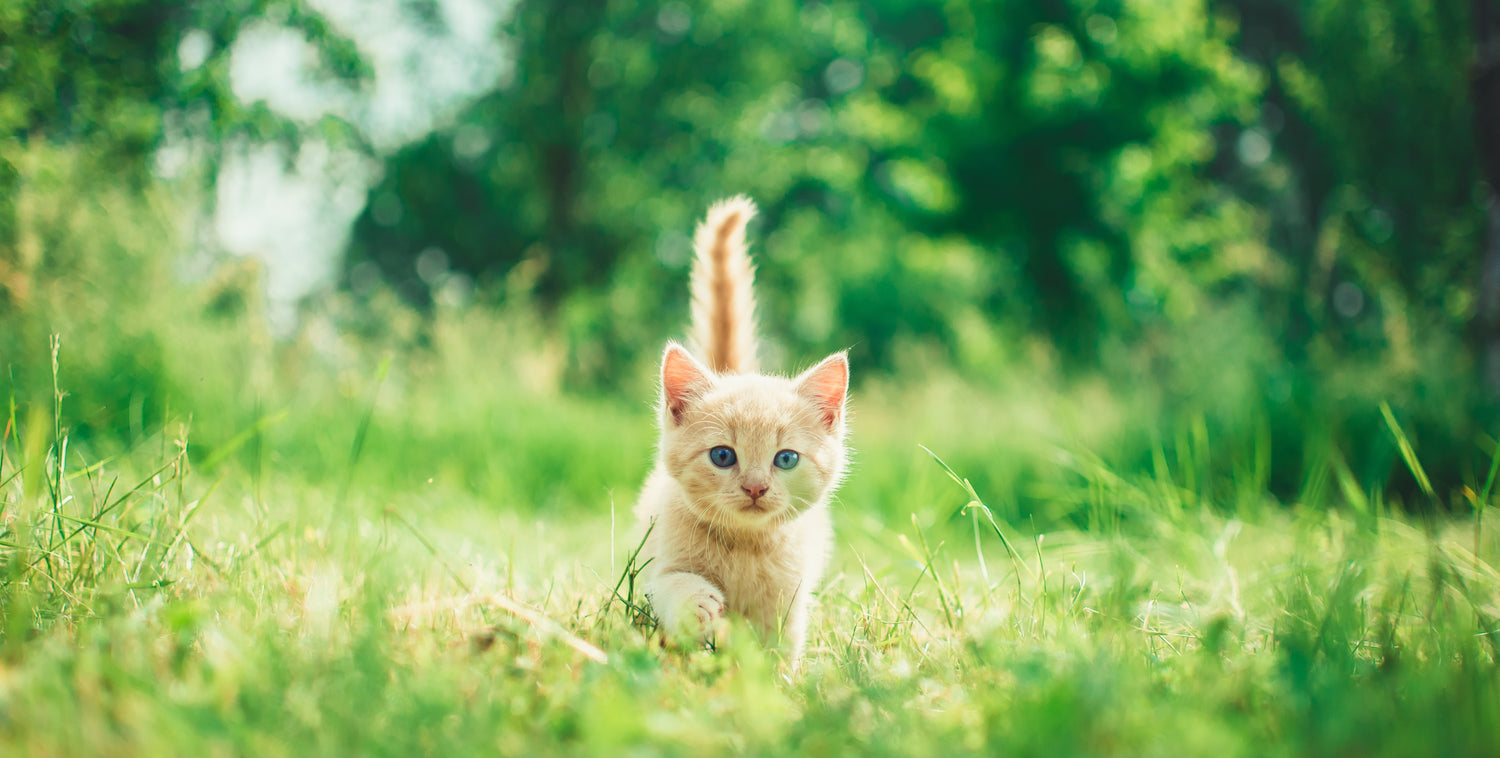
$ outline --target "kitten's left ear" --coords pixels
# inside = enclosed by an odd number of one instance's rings
[[[664,408],[670,415],[674,423],[679,422],[689,400],[711,382],[711,373],[699,363],[682,347],[675,342],[669,342],[664,352],[662,363],[662,383]]]
[[[831,429],[835,428],[842,419],[847,392],[849,373],[847,354],[841,351],[826,358],[818,364],[805,372],[795,380],[799,393],[813,401],[822,412],[823,422]]]

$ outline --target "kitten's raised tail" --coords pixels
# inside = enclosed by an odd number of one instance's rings
[[[744,195],[716,202],[709,210],[706,219],[696,230],[694,241],[696,257],[692,273],[692,302],[693,342],[710,369],[720,373],[752,373],[758,370],[753,284],[754,272],[745,244],[745,226],[756,213],[755,204]]]

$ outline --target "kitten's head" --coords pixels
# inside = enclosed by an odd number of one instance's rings
[[[723,528],[743,530],[783,523],[821,502],[838,483],[844,471],[845,402],[848,380],[848,363],[844,352],[834,354],[796,378],[743,374],[715,375],[690,356],[680,345],[668,344],[662,364],[661,458],[669,474],[681,485],[695,514],[704,521]]]

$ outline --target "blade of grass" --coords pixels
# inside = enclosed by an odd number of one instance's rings
[[[1346,501],[1362,516],[1369,514],[1371,510],[1369,500],[1365,494],[1341,453],[1335,449],[1331,449],[1327,460],[1335,475],[1336,481]]]
[[[931,574],[938,591],[940,603],[950,629],[957,629],[953,611],[948,598],[949,592],[935,566],[936,553],[929,547],[915,514],[911,514],[911,522],[922,550],[921,558],[925,563],[924,572]],[[938,549],[942,547],[940,542]]]
[[[132,496],[144,489],[148,484],[152,484],[157,477],[175,465],[175,461],[168,461],[141,480],[136,486],[125,492],[115,501],[107,506],[104,510],[111,510],[115,507],[125,502]],[[156,483],[156,487],[164,486],[165,482]],[[121,514],[122,519],[129,509]]]
[[[391,610],[395,618],[408,621],[417,616],[430,615],[439,611],[449,611],[479,605],[493,605],[521,620],[544,636],[553,636],[559,638],[567,645],[594,662],[602,664],[608,664],[608,657],[601,649],[570,631],[559,622],[538,609],[507,596],[497,593],[478,595],[470,594],[464,597],[407,604]]]
[[[995,514],[974,489],[974,485],[959,474],[925,444],[917,444],[920,448],[934,459],[942,468],[969,496],[969,503],[962,507],[978,507],[984,514],[984,518],[989,519],[990,526],[1005,547],[1005,552],[1011,556],[1011,563],[1017,564],[1017,576],[1020,571],[1020,553],[1001,529],[1001,525],[995,518]]]
[[[3,476],[6,450],[14,428],[14,414],[15,404],[13,393],[10,397],[10,413],[3,433],[0,437],[0,476]],[[21,473],[18,467],[15,472],[9,477],[0,482],[0,489],[2,489]],[[3,518],[8,501],[0,497],[0,518]]]
[[[657,522],[652,518],[649,523],[637,546],[630,554],[618,580],[611,592],[611,597],[600,610],[596,617],[602,620],[610,602],[614,600],[619,600],[628,612],[642,613],[642,607],[634,603],[634,593],[635,579],[653,559],[649,559],[637,567],[636,562]],[[627,596],[621,597],[620,588],[626,585],[628,580]]]
[[[1388,403],[1382,400],[1380,407],[1382,415],[1394,437],[1401,455],[1408,468],[1416,479],[1419,487],[1426,496],[1435,504],[1437,499],[1429,478],[1421,465],[1409,440],[1395,419]]]
[[[265,430],[286,418],[289,413],[289,409],[284,409],[276,413],[264,416],[232,437],[220,446],[206,459],[196,467],[205,472],[214,468],[247,443]],[[357,443],[362,445],[362,435]]]
[[[52,498],[55,534],[60,541],[63,536],[62,523],[56,518],[60,515],[62,488],[67,446],[67,438],[62,434],[61,413],[63,394],[60,389],[59,374],[59,360],[61,344],[60,334],[50,335],[51,371],[53,387],[53,427],[54,475]]]
[[[394,508],[387,507],[383,512],[388,516],[393,517],[403,524],[429,552],[445,569],[450,576],[467,592],[472,592],[473,590],[457,571],[450,565],[437,549],[417,527]]]
[[[100,460],[81,469],[75,470],[70,472],[65,476],[65,480],[70,481],[80,477],[87,476],[102,469],[104,466],[117,460],[119,456],[110,456]]]
[[[145,543],[164,547],[168,544],[142,534],[96,521],[77,517],[65,514],[57,514],[59,519],[135,539],[139,540]]]
[[[263,537],[255,543],[245,557],[248,558],[257,555],[261,549],[286,531],[289,527],[289,522],[282,522],[273,528]]]
[[[1492,458],[1491,465],[1483,488],[1475,504],[1474,551],[1476,570],[1480,559],[1480,553],[1482,522],[1482,514],[1488,502],[1497,473],[1500,468],[1500,441],[1497,441]]]
[[[223,476],[213,483],[203,495],[194,501],[186,508],[177,528],[176,534],[164,554],[163,561],[178,547],[186,537],[187,527],[201,507],[216,490],[223,481]]]
[[[377,371],[375,386],[372,390],[351,447],[350,456],[344,479],[341,485],[336,510],[341,509],[346,502],[348,493],[374,414],[380,390],[387,379],[393,360],[393,354],[387,353],[382,359]]]

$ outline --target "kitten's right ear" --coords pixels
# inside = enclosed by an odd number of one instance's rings
[[[841,351],[830,356],[795,379],[799,392],[813,401],[821,412],[823,421],[830,430],[837,429],[843,418],[848,386],[849,374],[847,354]]]
[[[708,370],[700,364],[680,345],[675,342],[668,342],[662,361],[662,382],[664,406],[674,422],[680,422],[681,416],[689,400],[704,389],[711,381],[712,376]]]

